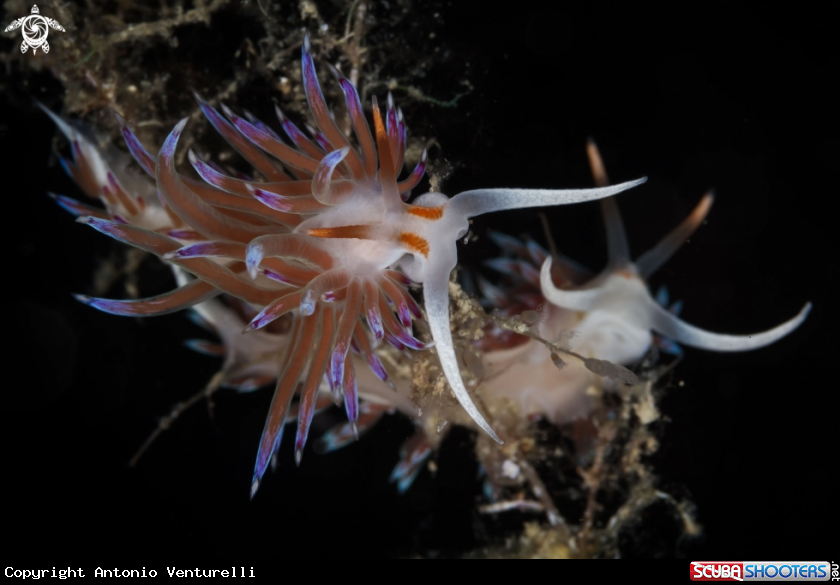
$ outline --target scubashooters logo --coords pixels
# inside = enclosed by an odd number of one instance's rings
[[[49,27],[65,33],[65,30],[57,21],[40,15],[37,5],[33,5],[30,15],[16,20],[7,26],[4,32],[9,32],[18,28],[22,28],[23,41],[21,45],[21,52],[25,54],[30,46],[33,50],[33,55],[37,53],[37,49],[41,48],[44,53],[49,53],[50,48],[47,39]]]
[[[690,580],[695,581],[793,581],[797,582],[808,581],[829,581],[831,573],[829,562],[761,562],[733,561],[731,562],[692,562],[690,566]]]

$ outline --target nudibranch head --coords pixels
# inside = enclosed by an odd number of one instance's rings
[[[743,351],[760,348],[773,343],[796,329],[807,317],[812,304],[807,303],[795,317],[767,331],[749,335],[731,335],[708,332],[684,322],[674,312],[666,309],[649,294],[646,279],[667,261],[701,224],[711,208],[714,196],[710,193],[705,195],[689,216],[653,248],[632,262],[617,203],[612,198],[601,201],[608,239],[609,261],[605,271],[580,288],[565,290],[554,285],[551,275],[552,259],[548,257],[543,264],[540,275],[542,294],[554,305],[586,314],[578,327],[582,335],[590,335],[589,344],[599,357],[619,363],[631,363],[641,358],[650,349],[653,331],[672,341],[696,348],[725,352]],[[589,140],[587,150],[596,184],[604,185],[609,183],[595,143]]]
[[[79,300],[116,314],[155,315],[189,307],[223,292],[260,309],[244,331],[260,330],[282,316],[292,315],[289,349],[279,358],[276,389],[261,439],[252,484],[253,494],[278,447],[294,394],[300,394],[295,452],[299,463],[323,380],[343,402],[352,427],[359,417],[358,390],[350,348],[358,350],[381,381],[388,376],[372,349],[383,338],[399,350],[436,348],[445,378],[460,404],[481,429],[500,441],[471,399],[461,378],[449,324],[449,276],[457,261],[456,241],[467,232],[470,218],[493,211],[574,203],[604,198],[640,184],[644,179],[612,186],[571,190],[487,189],[463,192],[451,198],[439,193],[428,193],[407,204],[410,191],[419,184],[425,170],[425,154],[407,178],[398,181],[404,162],[407,132],[402,115],[390,95],[384,115],[373,97],[373,133],[367,123],[356,88],[334,68],[356,139],[353,145],[333,119],[320,87],[307,35],[302,50],[303,87],[317,128],[311,141],[277,109],[281,124],[290,144],[253,116],[240,117],[223,105],[224,116],[197,95],[198,105],[211,124],[264,178],[263,182],[231,177],[190,150],[189,161],[203,181],[183,177],[175,170],[175,152],[187,119],[179,121],[154,157],[146,150],[122,118],[118,117],[128,149],[153,182],[161,201],[154,203],[164,221],[159,226],[130,217],[89,213],[79,220],[110,236],[157,255],[197,277],[169,294],[137,301],[113,301],[83,297]],[[79,173],[73,175],[91,196],[103,196],[106,186],[96,165],[105,166],[94,149],[73,148]],[[412,320],[424,316],[406,287],[413,282],[423,285],[425,313],[433,343],[420,342],[412,333]]]

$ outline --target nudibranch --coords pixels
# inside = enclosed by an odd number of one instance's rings
[[[491,233],[490,237],[508,255],[485,263],[505,276],[512,284],[499,286],[479,278],[478,285],[488,305],[494,308],[497,321],[514,323],[526,336],[491,323],[476,344],[483,351],[481,368],[484,380],[476,387],[488,409],[505,402],[516,406],[522,416],[540,416],[559,427],[587,416],[593,408],[593,395],[628,381],[615,366],[638,363],[654,344],[671,353],[680,351],[677,343],[714,351],[742,351],[766,346],[789,334],[804,321],[812,305],[806,304],[796,317],[770,330],[752,335],[724,335],[705,332],[678,319],[679,303],[668,308],[665,296],[651,297],[645,280],[669,259],[703,221],[711,207],[714,197],[708,193],[688,217],[636,263],[631,262],[624,228],[615,199],[600,200],[607,233],[609,263],[598,276],[552,249],[550,253],[530,239],[524,242],[503,234]],[[597,186],[605,186],[609,182],[595,143],[589,140],[587,151]],[[567,360],[562,350],[577,354]]]
[[[74,163],[66,168],[88,194],[114,200],[107,216],[75,207],[79,220],[116,239],[155,254],[197,277],[170,293],[138,301],[117,301],[80,297],[84,303],[117,314],[154,315],[190,307],[224,292],[259,309],[244,331],[260,330],[284,315],[293,315],[288,348],[277,361],[277,384],[258,450],[251,490],[255,494],[269,462],[278,449],[294,393],[300,394],[295,460],[300,461],[323,379],[336,396],[342,396],[351,426],[359,419],[357,376],[349,349],[355,346],[381,381],[388,376],[371,347],[384,339],[398,349],[425,350],[432,346],[413,337],[412,320],[424,316],[406,287],[422,283],[425,315],[445,379],[468,416],[497,442],[499,438],[476,407],[462,381],[449,323],[449,275],[457,263],[456,241],[466,234],[472,217],[495,211],[576,203],[609,197],[642,183],[644,179],[586,190],[482,189],[464,192],[450,198],[440,193],[426,193],[407,204],[409,193],[419,182],[426,168],[424,159],[400,182],[406,144],[406,126],[390,95],[384,117],[374,96],[372,103],[374,133],[369,128],[356,88],[334,68],[356,139],[354,146],[334,122],[318,81],[307,34],[302,45],[302,75],[305,94],[317,128],[311,141],[278,111],[281,124],[291,143],[286,143],[271,128],[247,114],[244,119],[223,106],[225,117],[198,96],[199,107],[216,130],[249,162],[265,182],[227,176],[221,169],[189,152],[190,162],[203,181],[181,176],[175,169],[175,151],[187,119],[181,120],[168,135],[156,157],[149,154],[122,118],[118,118],[130,153],[154,182],[160,201],[162,224],[146,220],[143,211],[95,156],[71,130],[63,128],[73,144]]]
[[[704,220],[714,201],[711,193],[704,196],[689,216],[653,248],[638,258],[635,263],[630,260],[629,249],[617,204],[613,198],[600,201],[606,227],[609,260],[606,268],[596,277],[581,287],[567,290],[555,286],[551,276],[552,259],[547,257],[541,268],[540,279],[542,294],[553,305],[586,314],[575,328],[586,341],[592,352],[600,358],[622,364],[638,361],[649,349],[654,331],[675,342],[701,349],[723,352],[745,351],[760,348],[773,343],[796,329],[807,317],[812,304],[806,303],[795,317],[769,330],[749,335],[731,335],[708,332],[684,322],[672,311],[668,311],[649,294],[646,279],[667,261]],[[587,150],[596,184],[602,186],[609,183],[602,161],[594,142],[588,141]]]

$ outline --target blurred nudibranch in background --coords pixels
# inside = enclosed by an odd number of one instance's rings
[[[200,180],[181,175],[175,168],[176,146],[188,120],[179,121],[155,156],[140,143],[127,122],[118,116],[127,148],[143,172],[137,171],[126,156],[99,148],[82,129],[47,111],[70,143],[73,159],[61,164],[88,197],[102,201],[104,209],[52,194],[58,204],[101,233],[156,255],[172,265],[179,287],[168,293],[141,300],[113,300],[77,295],[78,301],[116,315],[153,316],[189,309],[195,319],[220,336],[221,344],[191,340],[190,348],[225,358],[221,371],[186,406],[224,386],[248,392],[275,381],[274,395],[257,452],[251,491],[253,497],[278,449],[286,422],[296,420],[295,457],[299,465],[315,413],[342,401],[349,420],[319,438],[315,449],[329,452],[354,440],[388,412],[400,411],[415,421],[418,433],[407,441],[391,478],[405,491],[440,440],[442,426],[449,422],[474,427],[501,443],[507,438],[493,426],[493,414],[513,406],[520,417],[539,416],[558,426],[586,416],[591,408],[589,389],[593,384],[606,389],[639,381],[630,369],[654,345],[675,352],[680,344],[718,351],[740,351],[762,347],[787,335],[807,317],[809,304],[789,322],[751,336],[713,334],[682,322],[662,294],[654,301],[645,279],[662,265],[702,222],[711,207],[712,195],[705,196],[691,215],[653,249],[632,262],[615,200],[608,197],[643,183],[644,179],[610,186],[594,143],[587,145],[597,187],[571,190],[479,189],[449,197],[433,191],[408,200],[426,172],[426,156],[402,179],[407,132],[405,119],[389,94],[384,114],[373,97],[371,131],[355,86],[333,67],[356,141],[340,130],[323,98],[307,36],[302,49],[302,80],[315,128],[308,137],[278,109],[278,119],[287,139],[246,112],[241,117],[222,104],[223,115],[197,95],[198,106],[212,125],[253,167],[255,177],[234,176],[190,150],[187,156]],[[489,316],[449,278],[457,263],[456,241],[467,235],[471,218],[495,211],[576,203],[600,199],[607,228],[610,264],[595,278],[577,264],[530,241],[492,234],[507,256],[489,262],[511,282],[509,286],[478,280],[485,304],[498,310]],[[439,395],[449,386],[458,404],[445,412],[425,407],[414,378],[394,368],[398,361],[423,362]],[[472,339],[452,335],[457,312],[480,322]],[[422,306],[415,298],[411,288],[422,286]]]

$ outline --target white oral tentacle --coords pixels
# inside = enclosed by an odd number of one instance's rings
[[[456,264],[454,242],[450,250],[439,250],[444,253],[436,257],[434,264],[430,262],[424,284],[424,302],[430,328],[444,374],[456,398],[476,424],[498,443],[503,443],[479,411],[463,384],[450,330],[449,301],[449,274]]]
[[[583,290],[572,290],[570,291],[559,289],[554,285],[551,276],[552,259],[549,256],[542,265],[540,276],[541,290],[543,296],[552,304],[563,308],[578,311],[588,311],[594,302],[600,294],[600,289],[596,288]]]
[[[685,345],[701,349],[722,352],[732,352],[747,351],[760,348],[771,344],[784,337],[797,328],[806,318],[811,308],[811,303],[807,303],[795,317],[767,331],[748,335],[737,335],[713,333],[688,324],[658,305],[654,300],[650,299],[648,310],[651,315],[651,328],[667,337]]]

